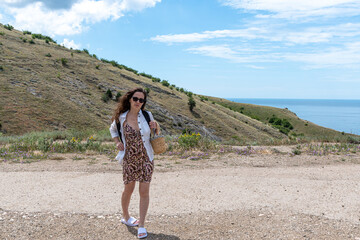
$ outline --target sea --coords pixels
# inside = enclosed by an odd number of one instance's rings
[[[360,100],[344,100],[322,99],[280,99],[258,98],[227,98],[228,100],[236,102],[245,103],[282,108],[286,108],[295,113],[300,118],[314,123],[321,126],[333,129],[338,131],[360,135]]]

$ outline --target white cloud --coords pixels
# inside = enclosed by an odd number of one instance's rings
[[[318,68],[337,67],[360,68],[360,42],[351,43],[345,44],[344,48],[333,48],[325,49],[321,51],[309,53],[285,54],[283,57],[284,59],[293,61],[306,63],[308,68]]]
[[[360,36],[360,23],[348,23],[346,24],[340,24],[335,26],[315,27],[294,31],[290,31],[286,29],[274,29],[270,26],[266,27],[251,27],[244,29],[227,30],[205,31],[201,33],[179,34],[159,35],[155,37],[151,38],[151,40],[169,44],[176,43],[183,43],[208,41],[208,40],[220,38],[238,38],[247,40],[256,39],[260,39],[272,42],[282,42],[294,44],[301,44],[325,42],[329,42],[332,38],[339,37],[351,37]]]
[[[71,5],[80,0],[63,0],[59,1],[47,0],[5,0],[3,2],[11,7],[23,7],[33,3],[40,2],[44,4],[44,6],[45,6],[50,9],[67,9],[71,7]]]
[[[128,11],[140,11],[146,8],[156,6],[154,5],[162,0],[92,0],[66,1],[73,4],[68,9],[58,8],[65,6],[53,6],[53,9],[49,8],[49,4],[46,5],[44,0],[40,1],[24,1],[29,2],[27,5],[14,4],[22,1],[17,0],[8,0],[4,3],[0,3],[0,7],[6,8],[7,11],[14,17],[15,21],[13,24],[16,28],[26,30],[48,34],[52,36],[57,35],[70,35],[80,33],[88,28],[90,24],[110,19],[115,20],[121,17]]]
[[[199,42],[211,39],[218,38],[224,38],[228,37],[235,38],[239,38],[241,37],[251,39],[256,38],[261,34],[267,32],[267,30],[253,27],[253,28],[233,30],[223,30],[209,31],[205,31],[201,33],[181,34],[159,35],[150,39],[154,41],[162,42],[172,44],[170,43],[191,42]]]
[[[242,9],[248,11],[268,11],[270,14],[259,14],[258,17],[263,18],[275,17],[278,18],[287,18],[291,19],[296,18],[302,18],[316,16],[332,17],[341,16],[353,16],[359,14],[360,6],[360,2],[356,0],[285,0],[220,0],[224,5],[229,6],[236,9]]]
[[[255,69],[265,69],[265,67],[258,66],[254,65],[246,65],[247,67]]]
[[[347,43],[343,48],[328,48],[308,53],[295,53],[283,52],[285,53],[277,52],[257,52],[256,50],[247,52],[238,51],[236,47],[232,47],[227,45],[211,45],[191,48],[187,49],[190,53],[230,60],[230,61],[238,63],[250,63],[273,62],[280,62],[289,61],[301,63],[305,63],[307,69],[318,68],[345,68],[360,68],[360,42]],[[257,69],[262,69],[264,68],[253,65],[246,65],[249,67]]]
[[[209,45],[205,46],[189,48],[185,51],[188,51],[194,54],[196,54],[213,57],[225,59],[230,60],[234,62],[241,63],[267,62],[272,62],[277,61],[275,55],[267,54],[253,54],[250,52],[246,53],[239,51],[236,50],[227,45]]]
[[[76,44],[73,39],[72,41],[71,39],[71,41],[65,38],[61,44],[62,45],[68,48],[76,49],[80,49],[81,45],[80,44]]]

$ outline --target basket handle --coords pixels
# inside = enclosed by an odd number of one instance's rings
[[[151,128],[151,134],[149,134],[153,136],[151,137],[155,137],[157,135],[155,131],[155,128]]]

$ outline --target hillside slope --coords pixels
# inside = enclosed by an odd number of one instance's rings
[[[93,129],[100,130],[108,128],[116,102],[112,100],[105,102],[101,99],[109,88],[114,96],[119,92],[123,94],[130,89],[137,87],[149,88],[150,92],[147,107],[154,115],[161,125],[165,134],[178,134],[186,130],[197,132],[217,140],[226,140],[233,139],[241,143],[256,141],[260,143],[270,142],[274,140],[287,139],[287,135],[263,121],[259,121],[249,117],[237,111],[233,111],[219,103],[226,100],[214,98],[210,101],[202,99],[198,95],[194,96],[196,106],[193,112],[189,110],[188,97],[185,93],[152,81],[152,79],[99,60],[85,51],[71,50],[52,42],[39,39],[32,39],[31,35],[25,35],[22,31],[4,29],[4,25],[0,25],[0,114],[1,132],[8,134],[23,134],[31,131],[77,129]],[[317,126],[317,133],[330,130]],[[295,116],[284,113],[290,120],[299,119]],[[258,106],[259,111],[268,111],[268,108]],[[341,133],[331,130],[336,135]]]

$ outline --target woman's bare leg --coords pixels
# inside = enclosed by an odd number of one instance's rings
[[[139,207],[140,211],[140,214],[139,227],[144,227],[145,219],[148,210],[149,204],[149,195],[150,183],[140,182],[139,185],[140,203]]]
[[[124,185],[124,192],[123,190],[121,201],[123,213],[123,218],[127,221],[130,217],[128,209],[129,207],[131,196],[135,187],[136,182],[134,181]]]

